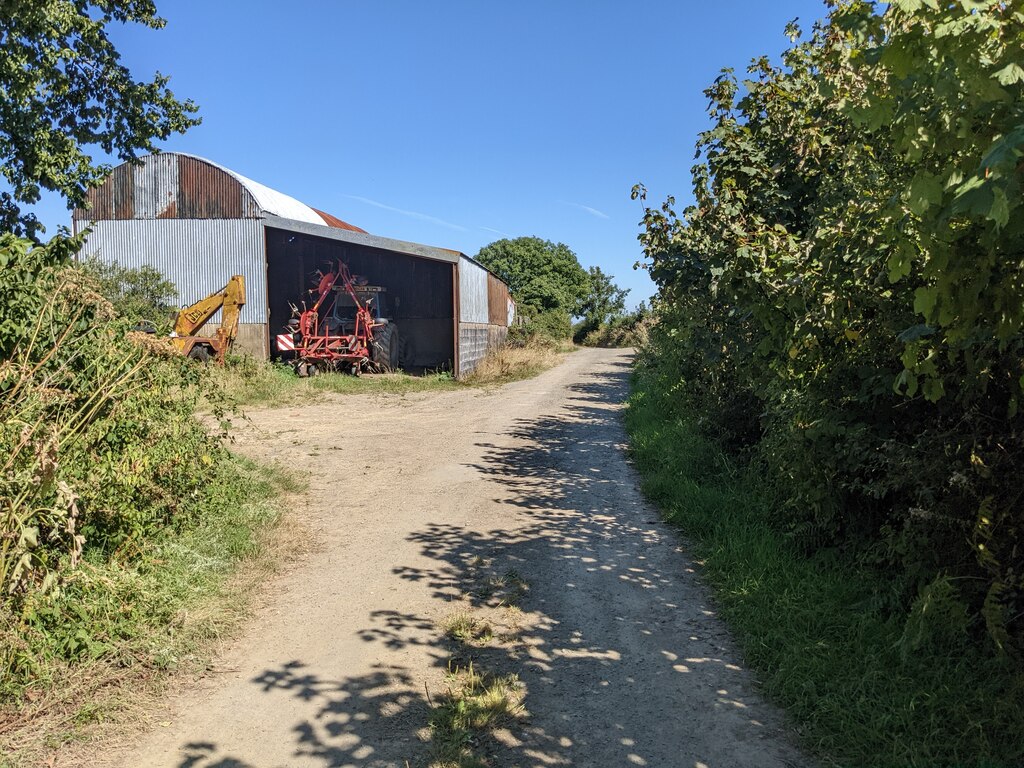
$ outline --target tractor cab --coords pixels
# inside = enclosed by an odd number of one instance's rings
[[[389,371],[398,369],[402,361],[402,341],[397,327],[388,316],[384,287],[366,285],[366,278],[353,277],[344,263],[339,260],[331,271],[318,274],[317,287],[312,293],[318,297],[310,308],[292,308],[297,318],[290,321],[285,333],[278,336],[278,346],[281,351],[294,352],[293,363],[299,376],[315,375],[318,371],[343,368],[356,375],[365,370]]]
[[[334,290],[336,294],[332,312],[328,322],[331,330],[340,333],[353,333],[360,304],[368,311],[375,324],[388,322],[389,313],[386,298],[386,288],[379,286],[357,285],[352,287],[359,305],[344,286],[335,286]]]

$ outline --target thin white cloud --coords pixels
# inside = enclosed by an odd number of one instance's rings
[[[512,237],[512,235],[506,232],[492,228],[483,226],[478,227],[482,230],[500,235],[506,238]]]
[[[559,201],[560,203],[580,209],[596,217],[604,219],[610,219],[608,215],[601,211],[592,207],[573,202],[565,201]]]
[[[442,219],[419,212],[407,210],[391,206],[365,197],[354,195],[344,195],[345,197],[356,200],[368,205],[393,212],[419,220],[431,223],[454,230],[465,232],[469,230],[464,226],[446,221]]]

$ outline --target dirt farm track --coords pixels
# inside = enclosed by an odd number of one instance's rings
[[[323,403],[254,411],[237,436],[238,450],[261,460],[317,467],[306,491],[291,511],[313,542],[301,561],[284,572],[238,638],[222,653],[210,673],[170,699],[149,730],[90,758],[90,765],[167,768],[235,768],[351,766],[413,768],[427,763],[430,707],[444,691],[450,664],[469,655],[481,669],[520,677],[527,716],[506,725],[478,750],[492,766],[649,766],[653,768],[770,768],[807,765],[776,711],[759,700],[679,538],[644,500],[626,456],[621,409],[629,388],[629,353],[585,348],[535,379],[493,388],[398,396],[334,396]],[[472,650],[454,648],[443,627],[458,612],[484,617],[495,626],[495,638]],[[516,609],[495,602],[479,584],[517,584]]]

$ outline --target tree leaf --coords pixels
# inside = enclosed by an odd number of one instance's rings
[[[1016,63],[1010,63],[995,73],[994,77],[1001,85],[1010,85],[1024,81],[1024,69]]]
[[[906,329],[897,336],[898,341],[906,343],[933,335],[937,329],[931,325],[925,324],[917,324]]]
[[[1005,191],[1000,187],[993,187],[992,192],[992,202],[987,217],[996,223],[998,229],[1005,227],[1009,220],[1009,203]]]
[[[928,209],[942,201],[943,188],[941,178],[928,173],[921,173],[914,178],[910,185],[908,203],[911,210],[919,216],[924,216]]]

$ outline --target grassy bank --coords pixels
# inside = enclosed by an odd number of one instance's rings
[[[357,377],[341,373],[324,373],[311,378],[299,378],[291,368],[285,365],[265,363],[247,357],[236,359],[223,368],[211,369],[211,374],[229,401],[239,406],[258,406],[291,405],[312,402],[326,394],[402,394],[450,389],[456,386],[455,379],[447,372],[431,373],[415,376],[402,373],[366,375]]]
[[[718,448],[701,437],[690,418],[675,411],[672,400],[641,372],[637,377],[626,417],[635,461],[646,493],[690,540],[693,553],[703,565],[703,576],[714,590],[722,615],[736,636],[766,695],[786,708],[803,741],[829,764],[854,767],[937,766],[1008,768],[1024,764],[1024,672],[1010,660],[984,655],[954,632],[943,632],[943,624],[955,624],[958,618],[921,612],[916,624],[903,616],[887,616],[875,596],[885,591],[880,576],[829,551],[807,556],[772,526],[773,507],[756,476],[735,466]]]
[[[506,346],[490,352],[472,373],[458,380],[448,371],[437,371],[414,375],[403,373],[374,374],[357,377],[341,373],[323,373],[311,378],[299,378],[289,366],[261,362],[249,357],[237,357],[224,367],[211,370],[219,391],[225,394],[229,402],[239,406],[259,406],[290,405],[314,401],[325,394],[382,394],[399,395],[450,390],[465,386],[485,386],[505,383],[533,377],[557,364],[565,354],[574,349],[571,344],[535,339],[523,344]]]
[[[110,558],[87,558],[67,577],[59,595],[34,599],[19,617],[4,616],[0,632],[0,654],[7,672],[0,683],[0,767],[41,764],[40,753],[80,739],[91,725],[111,718],[135,717],[138,703],[158,690],[167,680],[164,671],[201,669],[213,646],[212,642],[234,626],[244,616],[246,592],[258,585],[272,564],[276,546],[270,545],[279,516],[278,493],[298,490],[289,476],[229,455],[220,462],[207,493],[188,523],[130,544],[127,550]]]
[[[110,717],[136,700],[164,683],[160,671],[199,664],[214,638],[236,620],[246,601],[240,599],[248,563],[257,563],[276,518],[275,494],[287,486],[287,478],[233,456],[210,420],[196,419],[197,407],[205,402],[214,417],[225,417],[225,401],[205,369],[173,353],[154,337],[133,332],[133,320],[121,314],[96,279],[67,260],[74,243],[56,239],[46,246],[2,235],[0,245],[0,389],[0,764],[37,765],[39,752],[77,738],[90,724]]]

